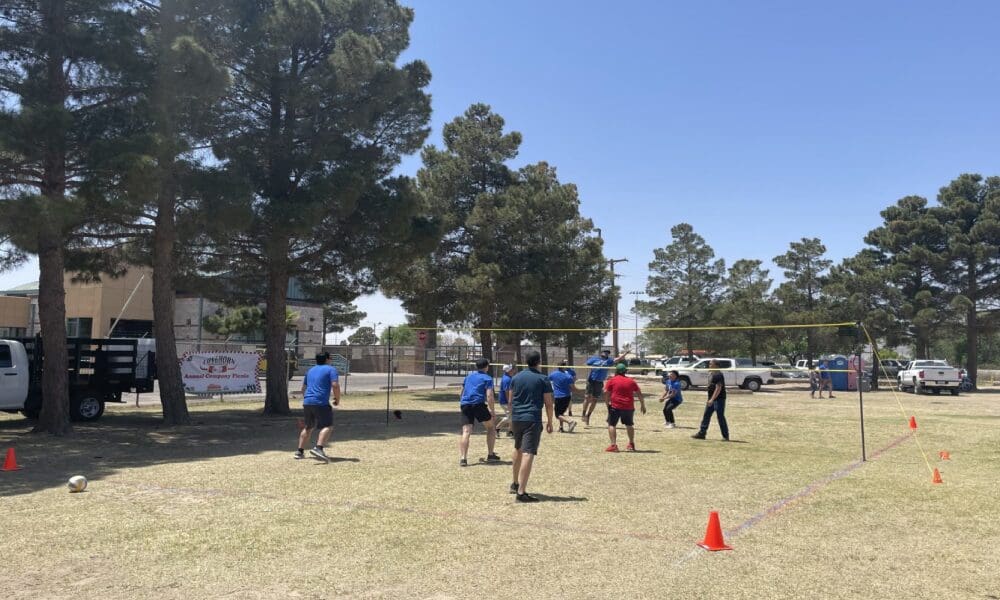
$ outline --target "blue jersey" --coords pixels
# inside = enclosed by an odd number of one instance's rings
[[[570,397],[573,383],[576,377],[568,371],[561,371],[557,370],[549,374],[549,378],[552,384],[554,398],[563,398]]]
[[[510,375],[505,373],[501,378],[500,389],[500,396],[499,400],[500,404],[505,405],[508,403],[507,396],[507,392],[509,391],[512,379]]]
[[[330,365],[322,364],[311,367],[304,377],[304,383],[306,388],[303,399],[303,405],[323,406],[329,404],[332,384],[339,381],[339,375],[337,369]]]
[[[818,367],[820,378],[823,379],[830,379],[830,374],[826,365],[822,364]]]
[[[586,365],[593,367],[609,367],[614,365],[614,361],[610,358],[604,359],[598,356],[594,356],[587,360]],[[607,369],[591,369],[587,379],[590,381],[596,381],[603,382],[607,376]]]
[[[462,405],[469,405],[482,403],[486,402],[486,390],[493,390],[493,379],[490,375],[477,371],[468,375],[464,382],[460,403]]]
[[[674,390],[674,394],[671,399],[675,401],[678,405],[683,402],[681,383],[680,379],[672,381],[668,380],[665,385],[667,390]]]

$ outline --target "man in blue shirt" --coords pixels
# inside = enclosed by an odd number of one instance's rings
[[[492,462],[501,460],[499,456],[494,453],[494,448],[496,432],[493,421],[494,405],[493,379],[487,372],[490,363],[486,358],[480,358],[475,362],[477,371],[468,374],[464,381],[460,401],[462,432],[460,440],[460,466],[464,467],[468,465],[467,458],[471,435],[476,421],[482,422],[486,429],[488,450],[487,461]]]
[[[316,355],[316,365],[308,371],[303,379],[302,390],[303,398],[304,426],[299,435],[298,449],[294,455],[296,459],[304,459],[304,448],[311,438],[312,432],[316,427],[320,429],[315,446],[310,450],[310,454],[316,458],[328,463],[330,459],[325,453],[324,448],[332,432],[332,422],[333,414],[330,402],[331,390],[334,397],[333,406],[339,406],[341,395],[338,370],[327,363],[330,357],[329,353],[324,352]]]
[[[556,418],[559,420],[559,431],[563,433],[565,424],[571,434],[576,427],[576,422],[563,416],[571,404],[572,400],[572,392],[576,390],[574,383],[575,381],[575,371],[567,368],[567,361],[562,361],[556,371],[552,372],[549,376],[552,385],[553,391]]]
[[[507,437],[513,437],[513,433],[510,428],[510,399],[511,394],[510,385],[513,377],[516,372],[514,365],[510,364],[503,365],[503,373],[500,384],[499,396],[498,401],[505,411],[505,415],[497,424],[495,428],[498,436],[501,428],[507,424]]]
[[[673,410],[683,402],[681,383],[680,384],[678,371],[670,370],[664,382],[665,386],[665,390],[663,394],[659,399],[660,403],[666,401],[663,411],[665,422],[665,429],[672,429],[676,427]]]
[[[604,393],[604,382],[607,377],[608,367],[614,366],[616,362],[624,361],[624,354],[613,361],[610,357],[610,350],[605,349],[600,351],[599,356],[591,356],[585,364],[590,367],[599,367],[591,368],[588,375],[586,393],[582,413],[582,418],[586,425],[590,425],[590,418],[597,403]]]
[[[546,431],[551,434],[553,430],[553,409],[552,386],[548,378],[538,370],[542,355],[537,351],[530,351],[526,358],[528,369],[517,374],[511,382],[512,400],[512,430],[514,434],[515,451],[513,462],[513,482],[510,487],[510,493],[515,494],[517,502],[535,502],[539,499],[527,494],[526,487],[541,438],[542,424],[541,412],[544,404],[547,416]]]
[[[829,388],[829,398],[834,398],[833,393],[833,387],[831,375],[829,369],[827,360],[823,359],[820,362],[818,369],[820,379],[819,386],[819,398],[823,398],[822,394],[825,388]]]

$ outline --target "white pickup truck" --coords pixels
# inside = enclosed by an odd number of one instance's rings
[[[69,391],[70,417],[78,421],[94,421],[103,414],[106,402],[121,402],[124,392],[152,392],[155,375],[155,354],[152,340],[67,338],[67,348],[69,361],[67,374]],[[42,367],[45,362],[42,337],[13,340],[0,339],[0,411],[19,412],[30,418],[38,418],[42,404],[41,389]]]
[[[718,364],[718,368],[723,374],[727,386],[735,386],[755,392],[759,390],[764,383],[772,384],[774,380],[768,367],[754,367],[750,365],[744,365],[739,359],[727,358],[705,358],[697,361],[693,364],[676,368],[682,388],[686,390],[690,387],[706,387],[710,381],[709,363],[714,359]]]
[[[910,362],[897,375],[898,386],[901,391],[910,391],[915,394],[925,393],[928,389],[934,394],[940,394],[942,390],[949,390],[952,395],[958,395],[965,374],[963,370],[949,366],[946,361],[917,359]]]

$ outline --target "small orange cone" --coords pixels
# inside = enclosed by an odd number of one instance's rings
[[[7,449],[7,451],[5,460],[2,467],[0,471],[12,471],[19,470],[23,467],[18,466],[16,460],[15,449],[12,447]]]
[[[950,455],[948,451],[939,451],[939,456],[941,460],[950,460]]]
[[[943,483],[941,476],[938,469],[934,467],[933,472],[932,483],[936,484],[940,484]]]
[[[721,527],[719,516],[717,511],[712,511],[711,510],[704,540],[697,545],[709,551],[732,550],[732,547],[725,544]]]
[[[914,416],[911,416],[909,422],[909,428],[912,430],[916,430],[917,426],[916,421]]]

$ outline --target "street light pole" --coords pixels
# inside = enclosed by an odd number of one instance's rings
[[[635,346],[634,351],[637,356],[640,356],[638,339],[639,335],[638,320],[638,297],[646,294],[642,291],[632,291],[628,294],[635,296],[633,310],[635,322],[634,329],[634,344]]]
[[[619,356],[619,309],[618,311],[619,295],[615,283],[615,276],[614,269],[616,263],[628,262],[627,258],[621,259],[609,259],[609,264],[611,277],[611,281],[613,288],[613,295],[614,301],[612,313],[612,341],[614,356]]]

